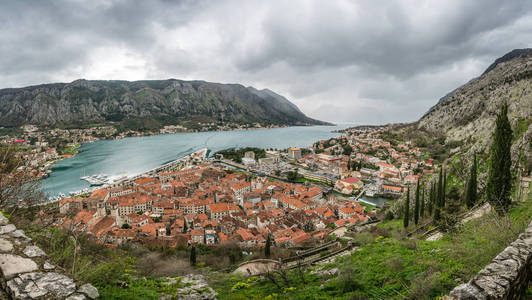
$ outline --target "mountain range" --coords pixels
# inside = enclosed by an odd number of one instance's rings
[[[509,104],[508,116],[514,130],[514,137],[517,142],[517,147],[526,146],[526,151],[532,151],[532,99],[532,49],[516,49],[495,60],[479,77],[471,80],[467,83],[447,94],[416,123],[417,128],[436,134],[444,134],[447,141],[460,142],[476,151],[484,149],[490,144],[496,116],[504,102]]]
[[[76,126],[85,126],[89,124],[112,122],[123,122],[129,120],[148,120],[157,122],[157,125],[178,124],[192,119],[207,122],[231,122],[241,124],[261,123],[263,125],[329,125],[329,123],[310,118],[301,112],[298,107],[282,96],[268,89],[259,90],[238,84],[224,84],[201,81],[186,81],[173,79],[145,81],[100,81],[79,79],[70,83],[56,83],[17,88],[0,89],[0,126],[11,127],[27,124],[49,127],[61,125]]]

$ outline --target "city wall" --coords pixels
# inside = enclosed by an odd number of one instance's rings
[[[472,279],[467,283],[459,285],[451,291],[450,295],[443,299],[466,299],[470,300],[479,299],[522,299],[524,292],[527,288],[531,278],[532,256],[532,221],[525,232],[519,235],[519,237],[500,253]]]

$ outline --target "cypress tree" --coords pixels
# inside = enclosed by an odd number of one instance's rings
[[[510,196],[511,186],[511,152],[510,154],[512,135],[512,130],[507,116],[508,110],[508,104],[504,103],[496,120],[496,125],[493,137],[493,141],[490,150],[490,167],[488,171],[488,177],[486,189],[486,196],[489,203],[494,206],[499,214],[506,212],[511,202]]]
[[[443,169],[444,168],[440,167],[440,171],[438,179],[436,200],[435,198],[436,205],[437,207],[441,207],[442,203],[441,198],[442,200],[442,196],[443,178]]]
[[[442,197],[442,193],[443,171],[441,167],[440,169],[440,174],[438,180],[438,184],[437,182],[435,197],[434,201],[435,206],[434,217],[435,220],[440,220],[440,210],[442,203],[441,199]]]
[[[420,206],[419,199],[419,191],[420,193],[419,186],[419,179],[416,188],[415,202],[414,213],[414,221],[415,225],[417,225],[419,220],[419,204]]]
[[[409,224],[409,217],[410,193],[410,187],[408,187],[407,191],[407,195],[405,200],[404,209],[404,214],[403,218],[404,228],[407,228]]]
[[[473,157],[473,162],[471,167],[469,179],[467,182],[465,192],[465,202],[468,208],[472,207],[476,204],[477,200],[477,163],[476,154],[474,154]]]
[[[428,213],[430,217],[431,216],[433,212],[434,196],[434,184],[433,182],[430,186],[429,193],[428,209]]]
[[[269,258],[271,253],[270,254],[271,242],[271,238],[269,234],[266,241],[265,250],[265,255],[268,259]]]
[[[440,208],[437,204],[434,209],[434,220],[440,220]]]
[[[447,179],[446,170],[444,170],[443,173],[442,187],[441,202],[441,207],[444,208],[446,203],[446,185]]]
[[[196,251],[195,246],[192,246],[190,253],[190,262],[191,266],[195,266],[196,264]]]
[[[420,210],[420,214],[419,214],[421,219],[423,219],[425,214],[425,190],[424,185],[421,189],[422,196],[421,201]]]

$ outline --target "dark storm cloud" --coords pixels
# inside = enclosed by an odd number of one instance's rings
[[[532,37],[532,2],[524,0],[502,1],[277,1],[12,1],[0,3],[0,88],[56,81],[70,81],[77,78],[100,79],[142,79],[179,78],[241,83],[274,90],[290,98],[306,113],[314,117],[334,121],[382,123],[417,119],[444,94],[478,75],[496,58],[515,48],[531,47]]]

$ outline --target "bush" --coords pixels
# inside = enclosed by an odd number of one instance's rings
[[[238,290],[247,288],[251,287],[249,286],[251,285],[245,282],[237,282],[234,286],[233,284],[232,290]]]

